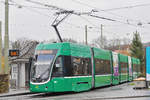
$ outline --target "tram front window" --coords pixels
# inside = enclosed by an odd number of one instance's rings
[[[44,82],[48,80],[50,72],[51,66],[51,64],[54,58],[54,55],[48,54],[38,54],[40,55],[36,55],[35,60],[32,66],[31,73],[31,80],[34,82]]]
[[[62,58],[61,56],[57,58],[53,67],[53,70],[52,77],[62,77],[63,75],[63,56]]]

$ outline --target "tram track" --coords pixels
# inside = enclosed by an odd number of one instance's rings
[[[78,92],[68,92],[52,93],[36,93],[28,92],[28,91],[23,93],[9,94],[2,95],[0,96],[0,100],[18,100],[43,100],[48,99],[53,100],[57,99],[64,100],[131,100],[144,100],[146,97],[149,100],[150,98],[149,92],[150,93],[147,89],[137,90],[133,89],[134,86],[130,86],[127,82],[126,84],[121,84],[116,86],[103,88],[98,88],[90,91]],[[129,89],[126,89],[127,88]],[[125,92],[122,92],[123,91]],[[119,94],[120,93],[122,94]]]
[[[33,99],[52,99],[61,98],[63,100],[120,100],[124,99],[126,100],[139,98],[138,99],[139,100],[140,97],[141,99],[144,98],[150,98],[150,95],[144,95],[128,96],[123,96],[107,97],[89,97],[91,96],[80,97],[68,96],[70,95],[79,94],[77,93],[17,93],[19,94],[8,95],[0,96],[0,100],[1,99],[5,100],[6,97],[6,100],[8,96],[8,100],[12,97],[13,98],[20,97],[18,98],[23,97],[20,99],[30,99],[28,100]]]
[[[111,97],[103,98],[99,97],[95,98],[83,99],[86,100],[107,100],[112,99],[110,100],[115,99],[113,100],[120,99],[118,100],[123,99],[131,99],[142,98],[146,98],[150,97],[150,95],[145,95],[141,96],[129,96],[115,97]]]
[[[142,99],[142,98],[149,98],[150,97],[150,95],[143,95],[143,96],[122,96],[122,97],[106,97],[106,98],[96,97],[96,98],[91,98],[91,97],[84,97],[84,98],[80,98],[80,97],[61,97],[61,100],[120,100],[121,99],[129,100],[129,99],[136,99],[137,97],[138,99],[141,98]],[[35,96],[32,96],[27,99],[32,98],[33,99],[34,98],[34,99],[37,99],[38,98],[40,99],[40,98],[43,98],[43,97],[49,99],[51,98],[51,99],[56,99],[55,96],[61,96],[57,94],[57,95],[53,95],[53,96],[52,95],[47,95],[47,96],[40,96],[39,95],[37,96],[35,95]],[[49,97],[51,97],[49,98]],[[87,98],[85,99],[85,98]],[[62,94],[61,94],[62,95]]]

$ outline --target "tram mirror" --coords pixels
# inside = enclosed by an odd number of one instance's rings
[[[56,67],[61,67],[60,64],[56,64]]]

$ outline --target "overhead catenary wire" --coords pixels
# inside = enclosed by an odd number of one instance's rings
[[[9,3],[9,5],[13,5],[18,7],[26,7],[26,8],[48,9],[49,10],[48,5],[45,4],[45,5],[43,4],[46,7],[26,6],[26,5],[19,5],[15,3],[15,4],[14,3],[12,4],[12,3],[11,4]],[[73,0],[72,1],[75,1],[81,4],[83,4],[90,7],[94,7],[87,4],[85,4],[79,1]],[[126,20],[127,21],[127,24],[129,20],[132,20],[132,19],[128,19]],[[56,9],[56,6],[51,6],[55,8],[55,10],[58,10]],[[25,0],[25,1],[31,1],[31,0]],[[14,2],[14,1],[10,0],[11,2]],[[4,3],[4,1],[0,1]],[[101,11],[105,11],[105,10],[101,10]],[[83,13],[80,13],[80,14],[83,14]],[[84,13],[84,14],[87,14],[87,13]],[[142,21],[137,22],[138,23]],[[42,3],[39,4],[41,5]],[[143,25],[144,23],[142,22]],[[37,1],[36,3],[38,3]],[[106,18],[107,20],[108,18]],[[60,9],[63,10],[63,9]],[[119,16],[122,17],[122,16]],[[135,20],[138,21],[138,20]],[[35,2],[34,2],[35,3]],[[145,4],[146,5],[146,4]],[[138,5],[137,6],[138,6]],[[78,13],[79,14],[79,13]],[[114,14],[114,13],[113,13]]]
[[[142,4],[130,6],[121,7],[108,9],[102,10],[105,11],[110,11],[119,10],[128,9],[140,7],[150,6],[150,3],[145,3],[147,4]]]
[[[61,11],[66,9],[60,8],[59,8],[56,6],[49,5],[38,2],[37,2],[30,0],[24,0],[26,1],[34,3],[48,7],[50,7],[56,10],[60,10]],[[102,19],[111,20],[109,21],[114,21],[114,19],[107,18],[94,15],[90,15],[90,12],[86,12],[88,13],[73,13],[78,15],[82,14],[86,14],[89,15],[93,17],[97,17],[98,19],[98,17]],[[29,6],[20,5],[16,4],[16,1],[15,4],[10,4],[12,5],[25,7],[29,7]],[[80,4],[83,4],[88,6],[90,5],[82,3]],[[32,7],[31,5],[32,8],[36,8],[37,7]],[[11,0],[11,2],[15,2],[13,1]],[[81,3],[79,1],[77,2]],[[89,6],[91,7],[92,7],[94,6]],[[50,8],[45,8],[48,9]],[[128,24],[128,19],[127,22]],[[103,11],[102,9],[101,11]],[[130,25],[132,25],[131,23]],[[73,1],[74,1],[75,0],[73,0]],[[125,22],[124,21],[124,23],[125,23]],[[136,26],[136,25],[135,24],[135,26]]]
[[[27,8],[31,8],[42,9],[45,10],[43,9],[48,10],[50,9],[47,7],[43,7],[31,6],[21,4],[19,5],[15,2],[11,0],[9,0],[9,1],[8,5],[15,6],[19,8],[26,7]],[[1,0],[0,2],[3,3],[4,3],[6,2]]]
[[[41,15],[43,15],[47,17],[52,17],[50,15],[43,13],[34,9],[31,9],[30,7],[30,9],[26,6],[22,6],[22,5],[15,2],[11,0],[11,1],[15,3],[16,4],[11,4],[17,6],[21,6],[27,8],[27,10],[37,13]],[[76,25],[71,23],[65,22],[65,23],[75,27],[78,28],[80,28],[85,29],[83,27],[79,26]],[[85,17],[81,16],[80,17],[85,20],[89,23],[92,24],[92,25],[97,27],[97,26],[87,19]],[[103,19],[107,19],[107,18],[95,16],[93,15],[89,15],[92,16],[97,17]],[[115,20],[108,19],[108,20],[115,21]],[[3,1],[3,3],[4,3],[4,2]]]
[[[14,3],[8,3],[9,5],[14,6],[20,8],[24,7],[25,8],[30,11],[36,12],[37,13],[41,15],[43,15],[49,17],[51,17],[49,15],[36,10],[32,9],[33,8],[37,8],[41,9],[41,8],[41,7],[27,6],[20,4],[19,4],[16,2],[12,0],[10,1]],[[5,2],[4,1],[0,1],[1,3],[5,4]],[[49,9],[47,8],[42,8],[43,9]]]
[[[132,26],[138,28],[136,27],[148,29],[149,31],[149,28],[145,28],[144,26],[140,26],[126,22],[121,21],[112,19],[111,18],[107,18],[99,16],[93,15],[95,16],[92,16],[92,11],[93,12],[95,12],[93,9],[89,12],[77,12],[76,14],[75,10],[73,14],[78,15],[76,16],[86,15],[91,16],[96,18],[98,18],[111,21],[123,24]],[[59,8],[59,7],[51,5],[40,3],[40,5],[45,5],[50,7],[51,9],[51,7],[54,8],[52,7],[58,8]],[[67,11],[69,11],[65,9],[61,8],[61,12],[63,12],[63,10]],[[27,1],[31,1],[33,0],[24,0]],[[36,4],[38,4],[39,5],[37,1]],[[69,10],[70,11],[72,12],[72,10]],[[33,3],[35,2],[31,2]],[[77,25],[77,27],[78,27],[78,26]]]
[[[25,1],[39,5],[47,7],[49,7],[53,10],[57,10],[62,11],[67,10],[59,7],[59,9],[57,6],[49,5],[35,1],[29,0],[25,0]]]
[[[136,21],[136,22],[141,20],[137,20],[129,18],[119,15],[115,13],[113,13],[109,11],[105,11],[105,9],[101,9],[97,7],[92,6],[88,4],[82,2],[78,0],[72,0],[72,1],[81,5],[83,5],[87,7],[92,8],[98,12],[102,12],[110,14],[118,17],[126,19],[127,22],[127,20],[130,21],[128,20],[132,21]]]
[[[95,15],[89,15],[93,17],[102,19],[107,20],[114,22],[115,22],[128,25],[136,27],[144,28],[146,27],[141,26],[133,25],[135,24],[128,23],[121,21],[108,18],[102,17]],[[86,20],[87,20],[87,19],[86,18]],[[88,21],[89,23],[89,20]]]
[[[74,12],[73,10],[69,10],[62,8],[52,5],[46,4],[39,2],[31,0],[25,0],[25,1],[36,4],[47,7],[52,8],[50,9],[60,11],[55,14],[58,14],[71,13],[75,15],[80,15],[83,14],[81,15],[88,14],[90,13],[88,12]]]
[[[124,22],[117,21],[112,19],[111,21],[112,21],[116,22],[114,21],[119,22],[125,24],[134,26],[137,27],[137,26],[133,24],[133,25],[132,24],[128,24]],[[81,26],[76,26],[78,28]],[[36,12],[35,9],[34,12]],[[40,12],[39,14],[41,14]],[[49,17],[48,15],[47,17]],[[103,19],[102,17],[101,19]],[[91,16],[91,15],[90,14],[90,16]],[[108,18],[108,20],[109,20],[109,19]],[[65,23],[66,23],[66,22],[65,21]]]
[[[80,18],[86,21],[92,25],[96,27],[98,26],[94,24],[92,24],[94,23],[90,21],[86,18],[82,16],[79,16]]]
[[[47,17],[52,17],[50,15],[43,13],[41,13],[41,12],[34,9],[33,9],[29,8],[31,9],[27,9],[31,11],[39,14]],[[85,28],[80,26],[67,22],[63,22],[74,27],[83,29]],[[13,2],[19,6],[23,6],[22,5],[18,3],[13,1]],[[25,6],[24,6],[25,8],[27,7]],[[13,0],[11,0],[11,1],[12,1]]]
[[[94,18],[95,17],[103,19],[105,19],[118,22],[124,24],[131,25],[135,27],[138,27],[136,25],[123,22],[119,21],[113,20],[110,19],[97,16],[94,15]],[[30,8],[30,10],[28,7],[28,10],[32,11],[31,10],[35,12],[43,15],[49,17],[49,15],[45,14]],[[13,1],[15,4],[19,6],[21,4],[17,4],[17,3]],[[79,26],[77,26],[73,25],[77,28],[79,28]],[[93,16],[93,15],[89,15],[92,16]],[[67,24],[69,24],[68,22]],[[144,28],[143,26],[142,28]],[[26,7],[25,6],[25,8],[26,8]],[[84,19],[85,19],[85,18],[84,17]],[[86,18],[86,20],[87,20],[87,19]],[[89,21],[88,20],[88,22],[89,22]]]
[[[80,12],[74,12],[73,10],[72,14],[79,15],[79,16],[81,15],[84,14],[84,15],[87,15],[92,17],[96,17],[96,18],[105,19],[105,20],[114,21],[114,22],[119,22],[124,24],[128,24],[128,25],[136,26],[137,27],[137,25],[131,24],[129,23],[118,21],[110,18],[100,17],[100,16],[93,15],[91,14],[93,10],[90,12],[89,13],[80,13]],[[69,10],[63,9],[63,8],[60,8],[56,6],[53,6],[53,5],[48,5],[48,4],[40,3],[40,2],[36,2],[32,0],[25,0],[32,3],[31,3],[38,4],[38,5],[43,5],[43,6],[46,6],[55,9],[55,10],[59,10],[59,11],[68,11]],[[70,10],[71,12],[72,10]],[[103,11],[102,9],[101,11]],[[73,1],[75,1],[73,0]],[[90,6],[91,7],[91,6]],[[138,27],[139,27],[139,26]]]
[[[27,8],[27,10],[31,11],[44,16],[50,18],[48,17],[52,17],[50,15],[43,13],[41,13],[41,12],[34,9],[30,9],[34,7],[31,6],[31,8],[28,8],[28,6],[22,6],[23,5],[11,0],[12,3],[13,1],[13,4],[8,3],[10,4],[8,5],[16,6],[16,7],[20,6],[25,7],[23,8]],[[73,24],[68,22],[63,22],[65,23],[74,27],[74,28],[83,29],[84,29],[84,27]],[[1,3],[5,3],[6,2],[0,1]],[[13,24],[12,26],[14,26]],[[18,26],[20,26],[19,24]],[[15,26],[16,26],[16,25],[15,24]],[[61,26],[60,25],[60,27],[61,27]]]

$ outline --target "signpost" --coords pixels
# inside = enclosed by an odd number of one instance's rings
[[[9,56],[12,57],[18,57],[19,55],[19,50],[13,49],[14,50],[9,50]]]
[[[150,81],[150,47],[147,47],[146,50],[146,81]]]

